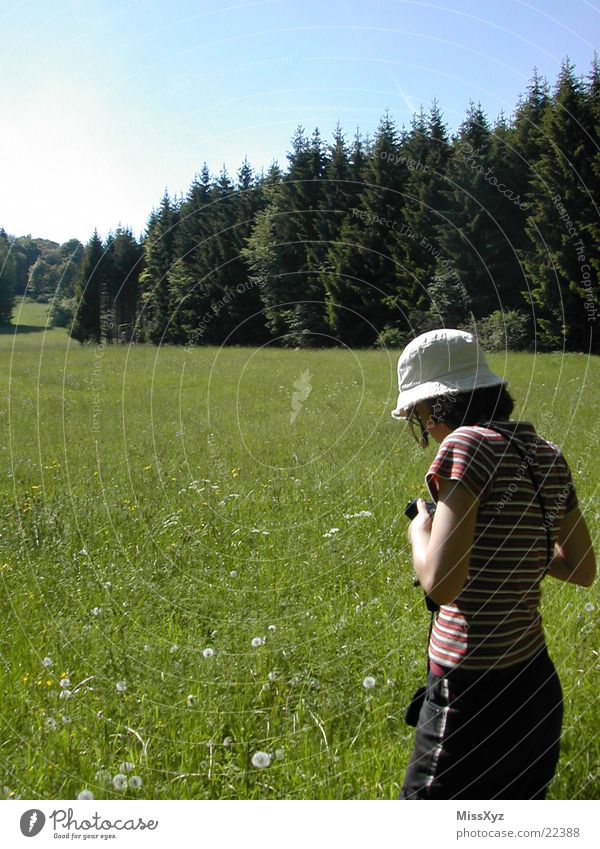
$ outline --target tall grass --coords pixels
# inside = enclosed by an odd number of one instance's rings
[[[2,719],[0,777],[6,796],[74,798],[86,787],[98,798],[396,798],[411,749],[413,732],[402,721],[408,698],[424,678],[427,617],[420,592],[413,588],[403,509],[409,498],[425,493],[423,479],[435,448],[422,452],[389,413],[395,403],[395,352],[79,346],[62,330],[45,330],[43,307],[24,303],[19,324],[43,329],[1,336],[0,448],[2,460],[0,531]],[[598,798],[598,593],[546,579],[543,612],[549,649],[561,676],[566,708],[562,754],[551,798]],[[566,454],[594,538],[599,528],[594,460],[599,456],[594,414],[600,402],[599,360],[580,355],[491,355],[491,367],[509,377],[519,417],[530,420]],[[122,772],[141,776],[142,787],[116,790],[111,779]],[[250,760],[258,750],[271,755],[270,767],[257,769]],[[369,675],[376,686],[362,686]]]

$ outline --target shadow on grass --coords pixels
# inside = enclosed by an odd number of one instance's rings
[[[11,335],[24,333],[41,332],[50,329],[44,326],[40,326],[19,324],[20,325],[6,325],[0,326],[0,335]]]

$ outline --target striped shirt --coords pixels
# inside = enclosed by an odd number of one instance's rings
[[[478,501],[478,514],[467,579],[460,593],[450,604],[442,605],[436,616],[430,640],[429,653],[432,671],[443,674],[439,666],[477,670],[508,667],[528,659],[544,645],[544,634],[539,610],[541,581],[547,565],[547,540],[546,527],[550,529],[552,554],[563,515],[579,505],[568,464],[558,447],[539,436],[530,422],[493,421],[489,423],[517,441],[526,458],[499,433],[482,425],[458,427],[445,437],[425,477],[425,482],[434,501],[438,498],[438,478],[461,480]],[[529,465],[541,490],[545,511],[544,518],[528,470]]]

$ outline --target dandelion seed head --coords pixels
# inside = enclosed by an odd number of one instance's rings
[[[49,656],[48,656],[44,658],[42,662],[42,666],[46,668],[51,668],[53,664],[53,659]]]
[[[69,689],[63,688],[59,694],[59,698],[63,700],[66,700],[71,697],[72,693],[73,692]]]
[[[191,694],[187,696],[187,705],[191,707],[194,703],[195,699],[195,697]]]
[[[276,626],[277,625],[271,624],[268,627],[268,631],[275,633],[277,629]]]
[[[71,682],[69,677],[62,677],[59,682],[60,687],[63,688],[67,688],[70,686]]]
[[[134,775],[129,778],[129,787],[133,789],[140,789],[143,783],[141,777],[137,775]]]
[[[366,689],[373,689],[375,686],[376,682],[375,678],[371,676],[368,676],[363,679],[363,687]]]
[[[113,777],[112,782],[113,786],[118,790],[125,790],[127,787],[127,777],[123,774],[118,774]]]
[[[229,736],[228,736],[223,739],[223,746],[225,747],[229,747],[231,746],[233,741],[231,737]]]
[[[47,729],[52,730],[56,729],[57,725],[56,720],[52,717],[47,717],[45,720],[45,725]]]
[[[586,613],[590,613],[594,611],[595,607],[593,603],[589,602],[584,606],[584,609]]]
[[[232,578],[236,578],[238,574],[237,570],[231,570],[230,573],[230,577]]]
[[[213,657],[215,653],[213,648],[208,647],[203,650],[203,657],[207,659],[209,659]]]
[[[261,769],[269,767],[271,763],[271,757],[267,752],[258,751],[253,754],[251,761],[253,766],[258,769]]]
[[[126,682],[121,680],[116,683],[116,688],[119,693],[123,693],[127,690],[127,686]]]
[[[87,789],[83,789],[78,795],[77,799],[80,800],[93,800],[94,796],[92,792]]]

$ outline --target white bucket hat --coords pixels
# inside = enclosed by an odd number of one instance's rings
[[[482,349],[474,335],[454,329],[442,328],[421,334],[406,346],[398,360],[398,380],[399,394],[396,408],[391,414],[394,419],[404,420],[416,403],[431,398],[486,387],[503,384],[508,387],[508,381],[501,378],[489,369]]]

